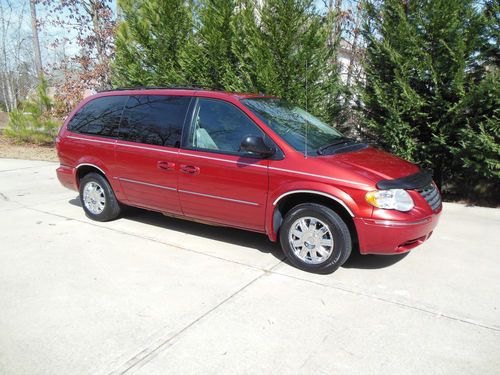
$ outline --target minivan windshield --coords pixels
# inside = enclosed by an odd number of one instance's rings
[[[247,107],[267,125],[296,150],[311,155],[331,153],[338,147],[343,147],[347,144],[357,143],[354,140],[344,137],[341,133],[304,110],[296,106],[290,104],[283,99],[273,98],[247,98],[240,101]]]

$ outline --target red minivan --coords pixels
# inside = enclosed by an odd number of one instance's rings
[[[437,223],[442,207],[440,194],[430,175],[411,163],[343,135],[309,113],[278,98],[251,94],[241,94],[190,89],[142,88],[101,92],[82,101],[64,123],[56,140],[60,166],[56,172],[63,186],[79,191],[82,206],[87,216],[94,220],[105,221],[117,218],[124,206],[129,205],[211,224],[234,227],[267,234],[271,241],[279,240],[286,256],[293,265],[310,272],[331,273],[345,262],[354,248],[362,254],[393,254],[407,252],[429,238]]]

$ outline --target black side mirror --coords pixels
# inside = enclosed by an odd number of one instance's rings
[[[274,154],[275,150],[267,146],[264,141],[262,137],[253,135],[249,135],[244,138],[241,143],[240,148],[241,151],[258,154],[264,157],[268,157]]]

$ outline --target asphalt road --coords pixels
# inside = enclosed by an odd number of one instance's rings
[[[296,374],[500,374],[500,240],[500,210],[445,204],[440,224],[429,241],[406,256],[392,257],[356,256],[333,275],[316,275],[297,270],[285,263],[279,247],[263,236],[232,229],[213,227],[165,217],[160,214],[134,209],[116,222],[95,223],[85,217],[76,193],[61,187],[55,175],[56,163],[0,159],[0,374],[220,374]]]

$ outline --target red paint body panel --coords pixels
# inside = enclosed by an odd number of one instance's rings
[[[354,218],[354,221],[358,234],[360,250],[362,254],[391,254],[407,252],[420,244],[429,238],[438,223],[439,217],[439,213],[417,221],[401,221]]]
[[[56,172],[58,179],[62,185],[69,189],[73,190],[77,190],[76,180],[75,179],[74,172],[74,168],[69,167],[64,165],[60,165],[57,169]]]
[[[422,196],[417,191],[409,191],[416,206],[408,212],[377,209],[365,202],[365,193],[376,189],[376,183],[383,179],[394,179],[410,175],[420,171],[418,167],[387,153],[370,147],[359,151],[327,156],[307,157],[293,149],[239,101],[244,98],[257,96],[252,94],[234,94],[218,92],[183,90],[149,89],[104,92],[86,99],[71,113],[61,130],[56,143],[61,166],[57,170],[57,175],[61,183],[68,188],[78,189],[77,170],[80,165],[91,165],[101,170],[111,184],[119,201],[127,204],[204,221],[266,233],[273,242],[277,239],[278,228],[274,228],[273,216],[279,199],[295,192],[309,192],[327,197],[341,204],[352,218],[357,232],[361,253],[391,254],[408,251],[428,238],[437,224],[441,209],[433,211]],[[67,123],[80,108],[95,98],[112,95],[137,95],[141,94],[207,97],[227,101],[238,107],[264,131],[281,150],[284,156],[281,160],[249,158],[221,153],[157,146],[73,133],[67,130]]]
[[[115,166],[113,174],[119,182],[123,193],[124,203],[145,208],[176,214],[182,214],[177,190],[178,176],[178,149],[167,147],[133,143],[119,140],[115,146]],[[171,167],[166,169],[162,168],[163,163],[171,163]]]
[[[229,155],[221,155],[212,153],[189,150],[182,150],[179,156],[180,167],[189,166],[199,168],[198,173],[188,173],[181,171],[179,175],[179,195],[183,213],[190,217],[217,222],[222,224],[264,232],[265,228],[265,217],[268,189],[268,177],[267,160],[252,159]],[[223,199],[213,197],[223,197]]]

